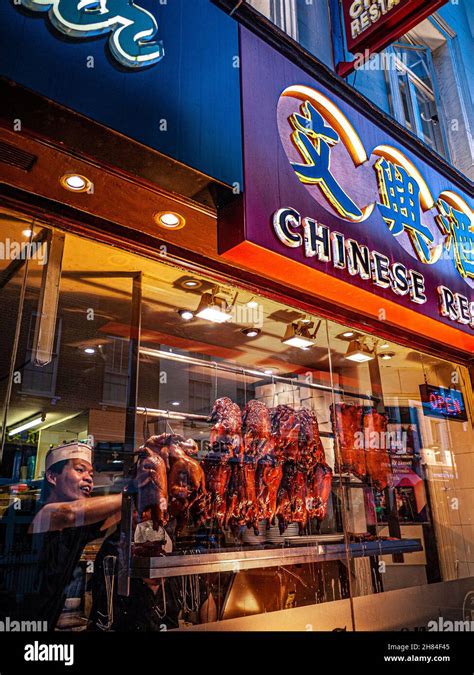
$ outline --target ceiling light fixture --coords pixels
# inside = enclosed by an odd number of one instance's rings
[[[243,328],[241,332],[248,337],[255,337],[259,335],[261,331],[260,329],[253,327],[255,328]]]
[[[183,320],[188,321],[194,318],[194,313],[190,310],[182,309],[178,309],[178,313]]]
[[[84,348],[84,353],[91,355],[96,353],[96,351],[95,349],[91,347]]]
[[[321,321],[319,321],[312,334],[309,329],[313,328],[314,324],[311,320],[303,319],[288,324],[282,343],[305,350],[313,346],[314,346]]]
[[[180,401],[171,401],[171,405],[174,406],[178,406],[180,405]]]
[[[380,345],[380,349],[388,349],[390,345],[387,343],[383,343],[385,344]]]
[[[32,234],[32,230],[30,229],[24,229],[22,233],[24,237],[30,238]]]
[[[173,230],[177,230],[182,228],[185,226],[186,222],[185,218],[181,215],[175,212],[160,212],[154,215],[154,220],[158,226],[164,229]]]
[[[384,352],[383,354],[379,354],[379,357],[383,360],[388,360],[392,359],[395,355],[395,352]]]
[[[354,340],[350,342],[348,346],[347,351],[344,358],[355,362],[360,363],[372,360],[375,358],[373,351],[366,345],[364,339],[360,340]]]
[[[89,179],[82,175],[78,174],[66,174],[61,177],[60,182],[63,187],[68,190],[74,192],[87,192],[92,187],[92,183]]]
[[[247,307],[252,308],[257,308],[258,306],[258,302],[254,300],[250,300],[252,301],[247,302]]]
[[[197,288],[201,286],[202,286],[202,282],[200,280],[194,279],[187,279],[183,281],[182,282],[182,286],[188,288]]]
[[[265,371],[264,369],[264,374],[269,376],[273,375],[274,371],[271,369],[266,369]]]
[[[354,335],[354,331],[346,331],[342,333],[342,336],[345,338],[352,338]]]
[[[227,304],[225,299],[216,296],[214,291],[205,293],[201,297],[200,302],[195,314],[196,317],[215,323],[223,323],[228,321],[231,319],[230,308]]]
[[[8,436],[12,437],[24,431],[39,425],[46,420],[46,416],[44,413],[31,418],[26,420],[20,423],[8,431]]]

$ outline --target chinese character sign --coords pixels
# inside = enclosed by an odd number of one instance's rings
[[[110,32],[109,47],[114,58],[123,66],[135,68],[153,65],[164,57],[163,44],[155,39],[158,29],[157,23],[153,15],[130,0],[22,0],[22,6],[32,11],[47,12],[52,25],[65,36],[77,38],[93,37]]]
[[[453,258],[457,270],[464,280],[474,280],[474,235],[472,210],[460,196],[452,193],[453,204],[440,197],[436,203],[427,184],[411,160],[400,150],[393,146],[379,145],[367,154],[357,133],[345,115],[332,101],[316,90],[296,84],[283,92],[279,102],[288,97],[302,101],[298,111],[286,116],[287,132],[302,162],[294,161],[294,150],[288,149],[280,126],[280,133],[285,151],[297,177],[324,208],[329,207],[342,218],[352,222],[366,221],[368,227],[373,226],[375,219],[367,220],[376,206],[390,232],[411,255],[424,264],[435,264],[445,251]],[[321,192],[322,202],[314,190],[314,185]]]
[[[421,220],[420,189],[415,179],[411,177],[405,169],[381,157],[375,164],[382,203],[377,204],[385,222],[394,236],[398,236],[405,230],[420,260],[425,263],[433,262],[431,247],[434,243],[434,238],[428,227],[424,226]]]
[[[463,278],[469,278],[474,279],[474,226],[468,214],[456,209],[440,197],[438,200],[438,206],[439,214],[438,221],[441,227],[447,235],[446,247],[449,252],[452,248],[457,269]]]
[[[319,184],[326,197],[341,216],[356,220],[362,218],[362,212],[344,191],[332,174],[330,168],[330,150],[333,145],[339,142],[339,136],[334,129],[326,124],[322,116],[311,103],[305,102],[302,106],[302,114],[295,114],[291,116],[290,121],[294,129],[292,139],[305,161],[305,164],[291,163],[297,175],[302,182],[312,184]]]

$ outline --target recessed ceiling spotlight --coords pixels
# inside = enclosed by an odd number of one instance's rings
[[[176,407],[180,405],[180,401],[171,401],[171,405]]]
[[[184,279],[186,280],[182,281],[182,286],[188,288],[198,288],[202,286],[202,282],[200,280],[194,279]]]
[[[30,229],[24,229],[22,233],[24,237],[30,238],[32,234],[33,231]]]
[[[182,228],[185,226],[186,222],[185,218],[181,215],[175,212],[160,212],[154,215],[154,219],[158,226],[165,229],[172,230],[177,230]]]
[[[384,344],[380,345],[379,349],[387,349],[391,346],[389,344],[385,342]]]
[[[364,338],[364,336],[360,333],[356,331],[351,329],[348,329],[334,336],[338,339],[345,341],[350,341]]]
[[[379,357],[383,360],[389,360],[391,359],[395,356],[395,352],[384,352],[384,353],[379,355]]]
[[[88,347],[83,349],[84,353],[89,354],[95,354],[96,350],[94,348]]]
[[[248,337],[255,337],[259,335],[261,331],[260,329],[256,328],[243,328],[241,332]]]
[[[85,192],[91,189],[92,183],[89,179],[82,175],[78,174],[66,174],[61,177],[60,182],[63,187],[68,190],[74,192]]]
[[[188,321],[194,318],[194,314],[192,311],[184,309],[180,309],[179,311],[178,309],[178,313],[183,320]]]

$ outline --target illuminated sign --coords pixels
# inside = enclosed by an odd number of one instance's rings
[[[452,389],[424,384],[419,386],[424,416],[452,419],[463,421],[467,421],[467,413],[462,392]]]
[[[241,197],[219,214],[219,246],[221,255],[232,262],[317,297],[329,312],[332,306],[349,320],[354,313],[407,330],[464,352],[474,350],[474,219],[471,200],[458,184],[445,176],[437,167],[406,147],[383,125],[368,119],[363,110],[311,77],[249,31],[241,28],[241,62],[245,189]]]
[[[347,46],[348,50],[353,53],[368,47],[374,52],[373,46],[378,51],[394,41],[444,4],[447,0],[342,0],[343,15]]]
[[[51,24],[65,36],[75,38],[90,38],[110,33],[108,43],[111,54],[121,65],[130,68],[138,68],[153,65],[164,57],[162,42],[156,40],[158,25],[153,15],[130,0],[22,0],[21,6],[36,12],[46,12]]]

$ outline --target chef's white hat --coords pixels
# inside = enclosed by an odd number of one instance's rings
[[[81,442],[73,441],[73,442],[61,445],[50,449],[46,455],[45,464],[45,469],[47,470],[56,463],[64,460],[75,459],[83,459],[92,465],[92,448],[88,445]]]

